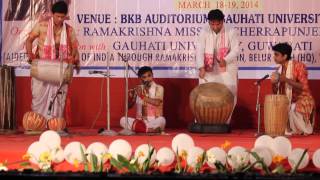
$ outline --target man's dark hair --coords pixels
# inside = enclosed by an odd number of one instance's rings
[[[292,47],[287,43],[279,43],[272,47],[272,50],[280,53],[283,55],[287,55],[287,60],[290,60],[291,58],[292,51]]]
[[[222,11],[218,9],[213,9],[215,10],[211,10],[208,14],[208,20],[210,21],[214,20],[223,21],[225,16],[224,15]]]
[[[144,66],[140,68],[138,72],[138,76],[139,78],[143,76],[142,75],[146,73],[147,72],[151,72],[153,75],[152,68],[148,66]]]
[[[62,1],[59,1],[57,2],[52,5],[52,10],[51,8],[52,14],[57,13],[61,13],[67,15],[68,11],[68,4],[66,2]]]

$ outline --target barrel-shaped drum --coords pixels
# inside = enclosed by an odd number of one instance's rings
[[[287,126],[288,119],[289,101],[286,95],[267,95],[265,96],[264,107],[264,121],[265,133],[272,136],[280,136],[285,134],[285,130]]]
[[[189,104],[192,111],[197,121],[197,123],[202,124],[211,125],[226,124],[233,110],[234,106],[234,96],[230,90],[224,85],[219,83],[212,82],[208,83],[201,84],[192,90],[189,99]]]
[[[66,122],[64,118],[52,118],[50,119],[49,119],[47,123],[48,127],[48,129],[56,131],[60,131],[65,129],[66,125]]]
[[[41,115],[35,112],[30,111],[25,113],[23,119],[23,126],[26,132],[29,131],[33,131],[40,132],[46,129],[46,118]]]
[[[30,72],[31,76],[41,81],[44,81],[50,83],[56,84],[60,84],[60,82],[64,82],[67,83],[71,82],[73,75],[73,67],[72,65],[65,62],[60,63],[60,61],[56,60],[37,59],[32,61],[31,68]]]

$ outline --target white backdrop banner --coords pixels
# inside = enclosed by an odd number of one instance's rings
[[[154,69],[156,77],[167,78],[197,78],[195,63],[196,40],[202,27],[208,26],[206,15],[212,9],[220,8],[225,14],[225,25],[236,29],[239,37],[241,51],[237,59],[239,70],[239,77],[253,79],[258,78],[272,71],[275,65],[273,59],[272,45],[279,42],[289,42],[293,48],[293,58],[303,62],[308,66],[310,79],[320,79],[320,15],[319,10],[320,0],[65,0],[69,5],[69,18],[65,21],[75,28],[79,42],[80,59],[82,71],[79,76],[90,77],[89,70],[105,70],[109,59],[111,74],[120,77],[124,77],[124,61],[128,60],[129,64],[135,68],[147,65]],[[17,66],[17,75],[29,76],[29,68],[25,47],[25,41],[32,28],[40,19],[50,16],[51,5],[58,0],[2,0],[2,63],[12,66]]]

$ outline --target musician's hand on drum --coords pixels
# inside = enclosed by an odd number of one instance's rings
[[[80,72],[80,65],[78,64],[75,65],[76,73],[79,74]]]
[[[272,84],[275,84],[279,82],[279,73],[277,72],[273,72],[271,75],[270,80]]]
[[[28,62],[30,65],[35,58],[36,60],[36,56],[32,53],[28,53],[28,59],[29,57]]]
[[[281,75],[280,74],[280,78],[279,81],[282,82],[287,82],[288,79],[285,74]]]
[[[79,74],[80,70],[80,64],[79,60],[77,60],[73,57],[70,58],[66,60],[66,61],[73,64],[74,65],[74,69],[75,69],[77,74]]]
[[[203,79],[205,76],[205,69],[203,67],[199,69],[199,78]]]
[[[225,66],[226,68],[226,61],[223,59],[222,59],[218,61],[220,67],[224,68]]]

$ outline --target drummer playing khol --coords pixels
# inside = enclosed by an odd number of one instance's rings
[[[287,96],[289,100],[290,104],[289,115],[289,122],[286,131],[286,135],[297,134],[306,134],[304,135],[312,134],[315,114],[315,102],[313,97],[312,97],[308,82],[308,72],[306,68],[305,64],[296,60],[291,60],[292,47],[287,43],[280,43],[272,47],[274,54],[274,59],[276,63],[280,65],[277,71],[271,75],[271,81],[272,85],[273,93],[278,94],[283,94]]]
[[[65,62],[74,64],[78,74],[80,70],[79,62],[78,41],[76,37],[74,29],[69,25],[64,22],[68,12],[68,5],[63,1],[59,1],[52,5],[52,17],[37,23],[30,33],[26,41],[26,50],[31,63],[34,59],[45,59],[54,61],[58,61],[62,58]],[[61,89],[61,93],[59,93],[58,98],[53,105],[51,114],[48,116],[48,110],[50,102],[60,86],[58,85],[45,82],[32,78],[31,82],[32,98],[32,111],[40,114],[48,119],[54,117],[58,118],[63,117],[63,114],[68,87],[66,83]],[[36,52],[32,53],[32,43],[38,38]]]
[[[208,16],[209,24],[203,28],[199,36],[197,44],[196,61],[197,68],[199,69],[199,84],[210,82],[214,82],[221,83],[227,86],[234,96],[234,107],[235,107],[237,99],[238,68],[236,63],[239,50],[239,43],[235,30],[224,27],[224,15],[222,11],[217,9],[209,11]],[[231,115],[227,122],[230,123]]]

